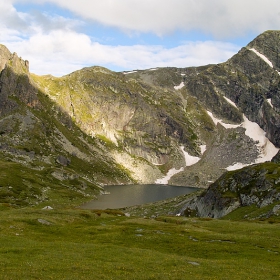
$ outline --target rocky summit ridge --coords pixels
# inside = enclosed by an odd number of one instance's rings
[[[181,68],[158,68],[117,73],[102,67],[87,67],[62,77],[40,76],[29,73],[28,62],[11,53],[5,46],[0,45],[0,159],[3,170],[0,174],[2,182],[0,190],[1,202],[20,204],[45,203],[49,200],[58,200],[62,196],[70,200],[87,197],[91,198],[102,190],[102,184],[143,183],[167,183],[177,185],[207,187],[227,171],[279,158],[280,136],[280,31],[267,31],[260,35],[226,62],[215,65]]]

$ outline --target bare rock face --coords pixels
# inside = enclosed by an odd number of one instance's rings
[[[38,89],[32,80],[28,68],[28,62],[21,59],[15,53],[11,54],[4,46],[0,46],[0,148],[1,192],[0,203],[17,206],[36,205],[45,201],[54,203],[58,200],[66,204],[81,199],[92,198],[98,193],[103,184],[118,184],[134,182],[128,171],[117,163],[100,141],[90,138],[80,130],[62,108],[55,104],[44,94]]]
[[[62,165],[63,166],[68,166],[71,162],[72,161],[64,156],[60,155],[59,155],[56,160],[56,162]]]
[[[176,185],[207,187],[227,171],[228,166],[238,163],[246,165],[254,163],[265,148],[247,134],[242,123],[246,118],[258,124],[265,132],[267,137],[276,147],[280,148],[280,63],[279,55],[280,31],[268,31],[259,36],[225,63],[198,67],[178,68],[173,67],[134,71],[130,73],[116,73],[102,67],[88,67],[59,78],[49,76],[39,76],[29,73],[29,63],[19,57],[16,53],[11,54],[5,46],[0,46],[0,165],[11,161],[17,168],[34,172],[35,178],[21,178],[19,186],[25,184],[26,190],[7,189],[7,198],[21,193],[27,204],[30,185],[36,185],[39,199],[47,199],[41,183],[32,184],[31,182],[42,182],[42,178],[47,178],[43,185],[51,184],[53,190],[57,184],[68,188],[66,192],[84,196],[91,195],[104,184],[139,183],[152,183],[163,177],[172,169],[184,170],[172,177],[169,183]],[[249,205],[255,202],[259,207],[275,200],[275,193],[262,200],[257,191],[249,194],[238,188],[250,183],[254,177],[259,179],[253,183],[267,186],[267,192],[276,185],[264,174],[254,173],[256,168],[246,170],[251,174],[248,178],[245,173],[233,180],[229,196],[218,187],[211,186],[206,194],[196,199],[190,208],[205,216],[221,217],[240,205]],[[187,157],[201,158],[198,162],[188,166]],[[279,154],[272,160],[279,164]],[[227,176],[218,184],[225,184]],[[236,173],[227,173],[233,177]]]
[[[26,105],[32,108],[40,107],[40,103],[37,97],[36,91],[32,85],[30,80],[29,73],[29,67],[28,62],[18,57],[16,53],[11,54],[6,47],[0,44],[0,88],[1,92],[0,99],[0,115],[4,116],[5,115],[19,108],[19,101]]]
[[[182,215],[190,213],[197,216],[202,217],[220,218],[228,214],[239,207],[254,205],[261,208],[279,201],[280,203],[280,169],[278,164],[272,163],[264,163],[262,164],[256,165],[244,168],[240,170],[229,172],[223,175],[205,191],[199,196],[193,198],[185,204],[181,211]]]

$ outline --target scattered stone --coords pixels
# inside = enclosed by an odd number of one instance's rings
[[[38,222],[44,225],[50,225],[52,224],[48,221],[43,219],[38,219]]]
[[[56,160],[56,162],[62,165],[63,166],[68,166],[71,162],[71,160],[61,155],[59,155]]]
[[[196,242],[199,241],[191,236],[190,235],[189,239]]]
[[[189,261],[188,263],[194,265],[195,266],[199,266],[200,264],[196,262]]]
[[[50,206],[45,206],[45,207],[41,209],[43,210],[50,210],[54,209]]]

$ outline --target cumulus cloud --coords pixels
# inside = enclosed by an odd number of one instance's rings
[[[8,29],[22,30],[26,30],[28,27],[28,25],[24,19],[22,14],[17,12],[15,8],[8,2],[2,2],[0,5],[0,15],[1,13],[0,22],[0,26],[4,27]]]
[[[201,30],[207,33],[211,33],[219,37],[233,34],[237,35],[250,30],[261,30],[277,28],[279,24],[278,0],[267,0],[264,5],[264,0],[249,0],[245,2],[240,0],[202,0],[198,1],[190,0],[97,0],[81,0],[77,1],[71,0],[7,0],[0,4],[0,41],[12,51],[16,52],[25,59],[29,59],[31,71],[38,74],[51,74],[59,76],[66,74],[86,66],[101,65],[113,70],[128,70],[170,66],[179,67],[195,66],[222,62],[226,60],[239,50],[239,46],[219,41],[193,42],[188,41],[179,43],[177,47],[166,47],[159,45],[121,45],[117,46],[99,43],[87,34],[79,32],[77,27],[82,26],[84,21],[92,20],[109,26],[113,26],[131,32],[153,32],[162,36],[167,33],[176,30]],[[29,13],[18,12],[12,5],[17,2],[26,3],[39,3],[50,2],[70,10],[75,14],[79,15],[78,19],[65,17],[38,11],[33,11]]]
[[[62,7],[70,10],[76,14],[88,19],[96,21],[105,25],[112,26],[128,31],[145,32],[151,32],[162,35],[179,29],[188,31],[193,30],[199,30],[206,33],[211,34],[218,38],[226,38],[233,35],[238,36],[242,35],[248,32],[260,33],[268,29],[278,29],[280,25],[280,11],[279,0],[220,0],[201,0],[197,1],[191,0],[104,0],[78,0],[9,0],[15,2],[33,2],[40,3],[51,2]]]
[[[47,34],[39,33],[28,39],[22,39],[19,41],[9,42],[8,47],[16,51],[25,59],[30,60],[30,70],[38,74],[51,74],[59,76],[69,73],[85,66],[101,65],[113,70],[121,70],[144,69],[155,67],[161,67],[172,66],[177,67],[196,66],[211,63],[218,63],[224,61],[231,56],[238,50],[237,46],[227,43],[211,41],[203,42],[187,42],[183,45],[173,48],[165,48],[162,46],[146,46],[142,45],[124,46],[103,45],[92,41],[87,35],[70,31],[55,30]]]

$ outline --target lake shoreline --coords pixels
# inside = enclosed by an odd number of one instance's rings
[[[162,184],[148,184],[136,185],[130,184],[128,185],[112,185],[104,186],[104,194],[100,194],[96,199],[90,201],[80,206],[81,209],[117,209],[150,203],[167,199],[186,194],[192,193],[200,189],[196,187],[181,186],[177,186]]]

